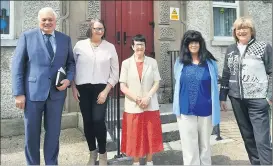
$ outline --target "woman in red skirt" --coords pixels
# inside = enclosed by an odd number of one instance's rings
[[[145,50],[146,40],[144,36],[139,34],[132,38],[132,49],[134,50],[134,54],[130,57],[122,62],[120,77],[120,84],[121,90],[125,95],[125,108],[123,116],[122,131],[121,151],[127,155],[133,157],[134,161],[133,165],[139,165],[139,161],[140,157],[146,156],[147,165],[153,165],[152,156],[155,153],[163,150],[162,133],[159,106],[156,92],[158,92],[160,77],[156,60],[144,55]]]

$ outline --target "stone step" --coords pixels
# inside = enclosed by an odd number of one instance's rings
[[[178,127],[176,122],[174,123],[170,123],[162,124],[162,130],[163,138],[163,142],[168,142],[180,140],[179,132]],[[117,142],[112,139],[108,131],[107,134],[107,151],[109,152],[118,150],[117,149]],[[120,129],[120,146],[121,144],[121,137],[122,129]],[[116,132],[117,134],[117,129]]]
[[[174,140],[176,141],[164,142],[163,143],[164,151],[157,153],[153,156],[153,159],[154,165],[183,165],[182,155],[181,142],[180,140]],[[131,157],[127,157],[123,154],[124,155],[117,156],[117,151],[111,151],[107,153],[108,157],[108,164],[111,165],[131,165],[133,161]],[[231,142],[235,141],[234,140],[226,138],[220,141],[216,141],[216,137],[215,135],[211,135],[210,140],[211,147],[217,144],[221,144]],[[145,158],[141,158],[140,160],[140,164],[143,165],[145,165]],[[171,126],[172,125],[168,126],[171,127]]]
[[[174,114],[172,112],[172,104],[160,104],[159,107],[161,118],[161,120],[162,124],[176,122],[176,118]],[[124,99],[119,99],[121,100],[120,111],[119,109],[120,115],[120,124],[122,124],[122,118],[124,110],[124,106],[123,105]],[[116,117],[117,112],[114,113],[114,111],[108,111],[112,113],[110,114],[109,115],[110,118],[112,122],[113,120],[113,123],[117,123],[114,120],[118,119]],[[108,115],[106,115],[106,122],[108,122]],[[114,116],[115,113],[115,117],[110,117],[110,116]]]
[[[164,112],[166,113],[160,113],[161,122],[162,124],[163,142],[168,142],[181,139],[180,138],[178,128],[176,121],[176,116],[173,114],[169,112]],[[108,129],[107,136],[107,151],[112,151],[117,150],[117,143],[115,140],[114,142],[112,136],[111,138],[112,133],[111,132],[110,134]],[[83,129],[82,117],[81,113],[79,113],[78,120],[79,124],[78,125],[79,130],[83,132],[84,134]],[[120,124],[120,140],[121,142],[122,124],[122,119],[121,117]],[[118,132],[116,127],[114,132],[115,136],[113,137],[117,138],[118,137],[117,134]],[[113,121],[113,129],[116,125]],[[107,126],[109,123],[106,123]],[[109,126],[106,127],[110,128],[109,127]],[[111,124],[110,125],[111,127]]]
[[[163,124],[172,123],[177,121],[176,118],[175,114],[166,112],[167,113],[160,113],[161,124]],[[115,120],[111,120],[112,122],[113,123],[108,123],[111,121],[106,118],[106,124],[110,125],[109,126],[114,125],[116,126],[117,124],[116,117]],[[120,128],[122,128],[122,122],[123,118],[121,114],[120,123]]]
[[[162,124],[162,128],[163,142],[165,143],[180,140],[180,136],[178,126],[176,122],[172,122],[168,123]],[[109,152],[117,150],[117,141],[113,141],[109,132],[107,132],[107,151]],[[212,134],[213,135],[215,136],[215,141],[221,141],[222,139],[222,137],[217,137],[217,133],[213,131]],[[121,146],[122,129],[120,129],[120,144]],[[116,139],[117,137],[117,132],[118,134],[117,128],[115,132],[116,134]]]

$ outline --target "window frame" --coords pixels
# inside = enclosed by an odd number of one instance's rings
[[[15,12],[14,9],[14,1],[9,1],[10,5],[9,3],[10,6],[9,17],[10,20],[9,21],[10,25],[9,23],[9,34],[1,34],[1,40],[4,39],[14,39],[14,32],[15,30],[14,25],[14,20],[15,22],[14,17]]]
[[[239,18],[240,14],[240,9],[239,2],[240,1],[236,0],[235,3],[224,2],[220,2],[212,1],[212,12],[213,14],[213,11],[214,7],[231,8],[237,9],[236,10],[236,18]],[[215,36],[214,31],[215,26],[214,23],[214,17],[213,17],[214,15],[212,14],[213,30],[212,32],[213,34],[213,40],[216,41],[234,41],[234,39],[232,35],[228,37],[226,36]]]

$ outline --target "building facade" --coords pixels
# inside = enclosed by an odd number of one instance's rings
[[[222,0],[210,1],[96,1],[93,0],[89,1],[1,1],[1,104],[1,136],[21,134],[24,132],[22,119],[23,112],[15,108],[14,100],[11,89],[11,60],[19,35],[24,31],[38,26],[37,13],[43,7],[52,7],[57,13],[57,30],[65,33],[72,37],[72,47],[79,40],[86,38],[86,33],[90,19],[95,18],[100,18],[105,21],[107,32],[106,39],[115,45],[119,56],[120,62],[131,55],[130,49],[131,37],[137,33],[143,33],[147,38],[147,55],[153,57],[158,61],[159,69],[162,80],[160,85],[159,96],[160,103],[169,103],[172,95],[171,69],[171,59],[167,51],[179,51],[181,39],[185,31],[191,29],[200,31],[205,39],[208,48],[218,60],[219,70],[220,76],[222,72],[224,55],[228,45],[234,43],[232,35],[232,24],[237,17],[244,16],[252,16],[255,23],[257,34],[257,39],[268,42],[272,44],[272,1],[237,1],[233,0],[227,1]],[[72,96],[70,88],[64,110],[64,115],[78,112],[79,108]],[[18,130],[15,131],[7,131],[12,126]],[[77,121],[72,124],[77,125]]]

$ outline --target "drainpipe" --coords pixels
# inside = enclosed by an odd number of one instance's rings
[[[180,10],[181,12],[180,13],[181,23],[182,25],[180,29],[181,29],[181,37],[180,37],[181,39],[183,35],[187,29],[186,18],[187,20],[186,15],[187,6],[186,5],[187,1],[180,1],[181,5],[180,3],[181,8],[180,6],[181,10]]]
[[[60,2],[62,3],[60,15],[59,21],[60,21],[61,32],[64,32],[67,34],[68,36],[69,34],[69,20],[67,19],[69,15],[70,1],[64,1]],[[63,14],[63,7],[64,3],[66,7],[65,15],[61,15]],[[63,21],[65,21],[65,24],[66,22],[65,27],[63,26]],[[64,30],[64,28],[65,28],[65,31]]]

